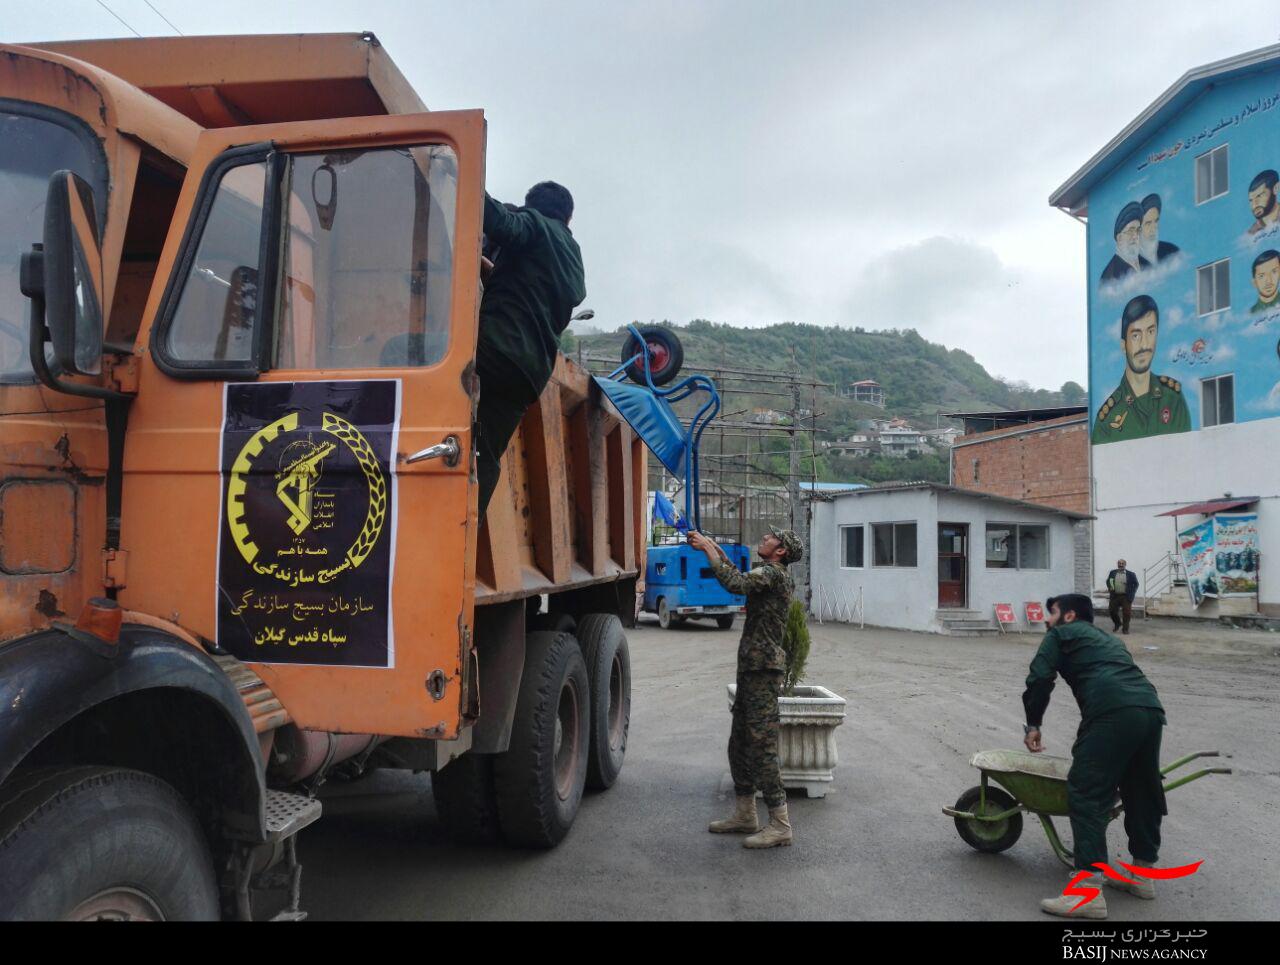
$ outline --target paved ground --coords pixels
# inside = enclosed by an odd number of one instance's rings
[[[790,799],[796,846],[755,853],[742,849],[739,837],[706,834],[706,822],[727,812],[733,798],[724,754],[729,722],[724,685],[732,680],[737,634],[697,624],[665,633],[651,623],[629,632],[634,674],[631,736],[624,773],[611,791],[587,796],[569,838],[552,852],[536,853],[454,846],[437,826],[428,777],[385,771],[328,792],[325,819],[302,835],[303,903],[314,919],[1039,919],[1038,899],[1060,892],[1066,878],[1035,819],[1027,819],[1021,841],[1003,855],[981,855],[964,844],[940,809],[978,780],[966,763],[973,750],[1021,746],[1021,686],[1037,637],[951,638],[893,631],[815,625],[809,677],[849,698],[849,716],[837,735],[841,759],[834,789],[824,800]],[[1233,754],[1234,776],[1209,776],[1170,794],[1162,865],[1206,861],[1193,878],[1163,883],[1156,903],[1118,894],[1109,900],[1112,921],[1274,919],[1280,886],[1280,635],[1153,620],[1126,638],[1168,710],[1164,759],[1211,747]],[[1069,691],[1060,686],[1045,720],[1047,752],[1067,755],[1079,717]],[[1112,856],[1126,859],[1121,828],[1112,825]]]

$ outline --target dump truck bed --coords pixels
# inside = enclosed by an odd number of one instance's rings
[[[274,122],[421,112],[427,109],[372,32],[360,34],[273,35],[145,38],[46,42],[25,45],[85,61],[127,81],[206,128],[214,128]]]
[[[480,605],[638,577],[644,567],[644,520],[647,450],[629,426],[614,412],[587,372],[560,355],[551,380],[536,405],[529,410],[502,461],[502,474],[477,540],[476,603]]]

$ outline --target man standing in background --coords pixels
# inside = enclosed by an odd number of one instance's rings
[[[1106,584],[1109,595],[1109,614],[1113,622],[1113,632],[1118,631],[1128,634],[1131,620],[1133,602],[1136,597],[1138,582],[1136,574],[1127,570],[1125,559],[1118,559],[1117,568],[1110,571]]]

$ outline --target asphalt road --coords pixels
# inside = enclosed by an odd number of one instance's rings
[[[1021,840],[1000,856],[971,851],[940,810],[978,780],[967,761],[974,750],[1021,747],[1021,688],[1037,637],[952,638],[883,630],[814,625],[809,678],[847,697],[849,715],[837,734],[840,760],[832,793],[820,801],[791,796],[794,847],[747,852],[739,836],[708,835],[706,822],[726,814],[733,803],[725,755],[729,721],[724,685],[732,681],[738,633],[696,623],[667,632],[649,623],[629,632],[634,681],[630,740],[623,774],[612,790],[586,796],[569,838],[549,853],[454,846],[437,823],[428,776],[386,771],[325,789],[325,818],[302,834],[303,904],[314,920],[627,919],[1043,919],[1037,899],[1059,894],[1067,878],[1034,818],[1027,818]],[[1210,776],[1170,793],[1161,866],[1205,862],[1194,877],[1159,884],[1156,902],[1112,894],[1108,902],[1112,921],[1274,919],[1280,887],[1280,644],[1262,631],[1201,630],[1184,623],[1151,621],[1126,638],[1135,657],[1155,684],[1169,715],[1162,754],[1166,761],[1194,750],[1217,749],[1233,755],[1231,776]],[[1068,755],[1079,716],[1068,689],[1058,686],[1043,729],[1048,753]],[[1111,857],[1127,860],[1122,828],[1111,825]]]

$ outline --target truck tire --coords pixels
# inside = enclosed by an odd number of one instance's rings
[[[662,629],[669,629],[679,621],[675,619],[675,615],[671,613],[665,598],[658,599],[657,613],[658,611],[659,624]]]
[[[735,618],[735,614],[730,614],[726,615],[721,615],[716,617],[716,622],[719,629],[724,630],[730,630],[734,626]]]
[[[529,619],[527,628],[529,632],[566,632],[572,634],[576,633],[576,621],[572,615],[564,612],[538,613]]]
[[[590,713],[590,737],[586,786],[594,790],[603,790],[612,786],[620,773],[625,755],[631,707],[631,673],[628,644],[622,624],[615,614],[596,614],[584,615],[578,626],[578,639],[585,661],[591,686]]]
[[[473,753],[467,753],[432,774],[432,790],[438,816],[442,825],[453,839],[461,843],[474,844],[495,844],[500,838],[496,806],[492,755]]]
[[[0,920],[219,920],[219,891],[204,834],[182,797],[169,784],[147,773],[119,768],[82,766],[32,769],[10,779],[0,791],[0,903]]]
[[[586,778],[590,715],[590,687],[586,666],[575,637],[566,633],[536,632],[527,636],[525,662],[508,751],[493,757],[498,819],[503,838],[512,845],[534,848],[551,848],[566,836],[580,805]]]

